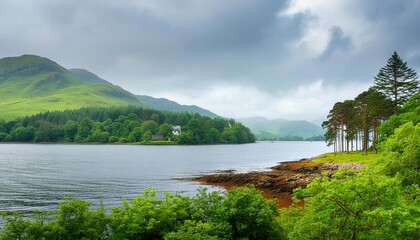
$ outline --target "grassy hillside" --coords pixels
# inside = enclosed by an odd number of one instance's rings
[[[49,110],[55,110],[76,109],[87,106],[105,107],[123,105],[137,105],[146,106],[143,102],[139,100],[132,94],[117,86],[106,83],[89,82],[81,80],[71,72],[49,59],[31,55],[24,55],[20,57],[10,57],[0,59],[0,119],[10,120],[19,117],[30,115]]]
[[[83,69],[69,69],[70,72],[77,77],[82,80],[93,83],[99,83],[112,84],[107,81],[99,77],[95,74],[87,70]]]
[[[256,117],[250,118],[239,119],[244,125],[251,129],[258,139],[266,138],[264,139],[275,139],[290,136],[305,138],[322,135],[324,134],[324,130],[319,126],[313,123],[306,121],[293,121],[281,119],[271,120],[261,117]]]
[[[194,105],[182,105],[170,100],[163,98],[154,98],[149,96],[141,95],[136,96],[141,100],[148,104],[151,108],[163,111],[182,112],[197,113],[201,115],[206,116],[213,118],[218,117],[216,114],[207,110]]]

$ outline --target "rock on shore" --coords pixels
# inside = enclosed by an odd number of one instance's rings
[[[323,171],[331,173],[342,167],[348,167],[357,170],[364,166],[357,164],[317,164],[310,161],[314,158],[307,159],[302,159],[298,161],[283,162],[271,168],[271,171],[261,172],[237,173],[230,171],[225,171],[218,173],[203,176],[191,179],[206,184],[214,185],[223,187],[229,190],[230,188],[238,186],[254,185],[258,189],[262,191],[264,196],[268,198],[277,198],[278,202],[277,207],[281,208],[290,206],[294,203],[291,198],[294,189],[299,187],[304,188]]]

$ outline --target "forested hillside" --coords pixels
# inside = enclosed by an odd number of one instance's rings
[[[124,143],[131,142],[171,144],[204,144],[227,143],[247,143],[256,141],[248,128],[233,120],[204,117],[198,114],[165,112],[134,106],[121,107],[101,108],[84,108],[77,110],[55,111],[42,113],[8,122],[0,121],[0,141],[7,142],[77,142]],[[156,142],[151,142],[153,135],[157,135],[164,141]],[[174,133],[172,127],[181,126],[181,132]]]

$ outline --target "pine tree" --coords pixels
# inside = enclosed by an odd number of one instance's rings
[[[393,101],[394,107],[394,113],[396,114],[399,107],[403,105],[411,96],[418,92],[420,88],[418,78],[416,71],[408,67],[406,62],[403,61],[398,54],[394,51],[393,55],[389,58],[386,66],[382,67],[376,77],[374,82],[375,84],[374,88],[378,91],[384,94]]]

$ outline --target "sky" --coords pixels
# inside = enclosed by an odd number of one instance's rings
[[[309,0],[120,0],[2,0],[0,4],[0,57],[17,56],[25,54],[33,54],[49,58],[67,68],[84,68],[111,82],[135,94],[167,98],[183,104],[198,105],[224,117],[235,118],[261,116],[271,119],[317,120],[324,119],[335,102],[353,98],[373,84],[374,77],[395,50],[411,67],[420,73],[420,1],[416,0]]]

